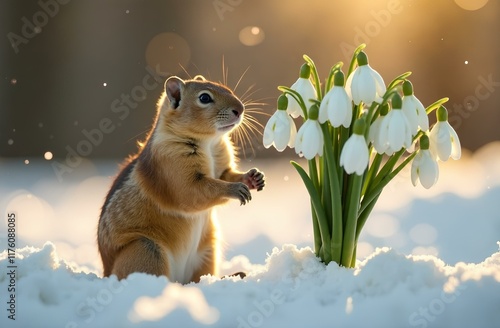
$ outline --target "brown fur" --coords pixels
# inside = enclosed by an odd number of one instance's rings
[[[238,98],[225,86],[199,78],[184,81],[174,76],[165,82],[165,92],[159,102],[157,118],[145,144],[139,153],[130,160],[116,179],[103,206],[98,227],[98,244],[104,268],[104,276],[115,274],[121,279],[134,272],[143,272],[156,275],[165,275],[170,279],[185,283],[197,280],[204,274],[217,274],[219,251],[218,230],[212,214],[212,208],[233,198],[244,204],[252,198],[249,189],[261,190],[264,186],[264,175],[256,169],[243,173],[236,170],[234,150],[227,134],[240,123],[243,117],[244,106]],[[201,100],[203,94],[208,94],[212,101],[205,104]]]

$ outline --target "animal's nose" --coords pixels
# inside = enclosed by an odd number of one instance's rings
[[[240,102],[236,104],[235,105],[232,109],[233,114],[237,117],[238,117],[243,113],[244,109],[244,105]]]

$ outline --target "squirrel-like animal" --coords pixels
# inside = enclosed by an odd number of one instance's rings
[[[164,274],[171,281],[183,283],[198,282],[201,276],[206,274],[217,275],[219,252],[219,234],[212,213],[214,206],[225,203],[230,199],[237,199],[243,205],[251,200],[251,189],[262,190],[265,184],[263,173],[254,168],[245,173],[236,170],[234,147],[228,134],[242,122],[244,115],[244,105],[227,86],[205,80],[201,75],[186,81],[174,76],[165,81],[165,91],[159,101],[156,120],[145,142],[137,155],[130,158],[116,178],[105,200],[100,216],[97,235],[99,251],[103,262],[104,276],[115,274],[120,280],[135,272],[141,272],[159,276]]]

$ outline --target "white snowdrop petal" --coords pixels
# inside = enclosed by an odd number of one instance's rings
[[[410,127],[411,133],[413,136],[417,134],[419,124],[418,120],[418,116],[416,106],[416,104],[412,96],[404,96],[402,102],[402,110],[406,117],[408,121]]]
[[[305,124],[302,143],[302,152],[305,158],[310,159],[314,158],[320,151],[322,152],[323,141],[321,131],[318,122],[314,120],[308,120]]]
[[[414,158],[412,162],[411,171],[411,179],[413,186],[416,186],[419,179],[419,164],[421,156],[420,151]]]
[[[354,101],[352,90],[352,83],[354,76],[354,75],[356,72],[356,70],[349,75],[346,81],[345,88],[346,92],[351,99],[355,102],[357,101],[355,99]]]
[[[278,151],[283,151],[286,147],[288,144],[290,137],[290,127],[288,119],[286,117],[282,117],[282,115],[279,115],[278,118],[274,135],[274,140],[275,146]],[[283,111],[281,111],[284,115],[289,116]]]
[[[368,165],[368,161],[369,157],[368,150],[364,137],[359,135],[353,134],[345,143],[341,153],[340,161],[340,165],[343,166],[345,171],[349,174],[356,172],[356,174],[361,175],[365,170]]]
[[[293,117],[294,118],[296,118],[302,115],[303,115],[302,109],[301,108],[297,101],[296,102],[295,98],[287,94],[286,96],[288,99],[287,113]]]
[[[391,150],[395,151],[399,151],[403,147],[405,140],[405,123],[404,119],[403,114],[400,110],[391,110],[392,116],[387,119],[390,119],[387,134],[388,142]]]
[[[384,81],[381,75],[369,65],[367,65],[370,71],[370,73],[372,77],[375,82],[377,96],[381,97],[385,94],[386,90],[385,82]]]
[[[447,161],[451,155],[452,147],[450,140],[450,135],[448,127],[444,124],[448,122],[438,122],[436,128],[436,138],[435,140],[437,153],[440,160]]]
[[[451,125],[450,126],[448,122],[452,148],[451,157],[455,160],[457,160],[461,158],[461,146],[459,138],[456,132]]]
[[[319,122],[323,124],[324,123],[329,119],[329,104],[331,96],[331,94],[332,93],[328,92],[323,99],[320,105],[318,119]]]
[[[379,154],[381,154],[388,151],[390,147],[389,148],[388,137],[388,131],[389,121],[386,116],[381,119],[380,126],[378,133],[375,136],[376,139],[374,143],[374,147],[376,144],[376,149]]]
[[[422,131],[426,131],[429,130],[429,120],[425,108],[418,98],[414,97],[415,103],[416,103],[418,122],[419,126]]]
[[[266,124],[263,135],[263,145],[267,148],[268,148],[273,144],[274,140],[274,132],[276,121],[276,113],[270,117],[270,118]]]
[[[437,163],[433,160],[428,150],[422,150],[422,160],[419,166],[419,176],[420,182],[424,188],[428,189],[432,187],[437,181],[439,172]]]
[[[358,99],[366,104],[371,104],[375,100],[377,92],[376,85],[375,81],[372,79],[372,75],[368,66],[369,65],[365,65],[360,67],[359,82],[357,83]],[[355,103],[359,104],[359,101]],[[353,83],[355,82],[357,81],[353,81]]]
[[[288,144],[289,147],[293,148],[293,146],[294,146],[297,133],[297,131],[295,123],[291,117],[289,116],[287,116],[290,126],[290,136]]]
[[[301,149],[303,156],[310,160],[309,156],[311,147],[309,137],[309,129],[311,122],[311,120],[307,120],[302,126],[300,130],[302,130],[301,139]]]
[[[302,151],[303,142],[304,128],[307,122],[307,120],[300,128],[297,133],[295,141],[295,149],[296,153],[300,155]]]
[[[359,151],[360,151],[358,155],[359,157],[358,162],[358,166],[356,169],[356,174],[358,175],[362,175],[366,169],[368,165],[369,157],[368,149],[365,142],[363,137],[363,139],[360,144]]]
[[[349,127],[351,123],[352,117],[352,109],[351,100],[343,87],[335,86],[332,91],[331,106],[329,113],[329,117],[330,121],[334,127],[339,127],[341,124],[345,127]]]

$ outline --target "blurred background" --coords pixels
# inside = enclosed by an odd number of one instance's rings
[[[347,63],[354,48],[361,43],[366,43],[370,64],[388,81],[401,73],[411,71],[415,93],[425,106],[442,97],[448,97],[449,120],[459,134],[464,152],[463,168],[456,168],[457,175],[439,182],[438,191],[453,194],[454,211],[465,219],[482,217],[491,236],[484,240],[484,251],[466,259],[479,260],[496,248],[494,241],[499,239],[496,175],[488,170],[495,170],[496,141],[500,139],[500,41],[500,2],[496,0],[390,0],[288,1],[240,0],[139,1],[3,0],[0,4],[0,208],[4,212],[12,210],[20,213],[21,243],[39,246],[46,240],[55,240],[68,258],[97,267],[94,235],[100,206],[120,162],[137,149],[137,141],[143,140],[153,121],[156,103],[163,90],[163,82],[170,74],[185,78],[199,74],[216,81],[225,81],[242,98],[259,102],[262,113],[273,114],[278,93],[277,85],[290,85],[297,79],[303,53],[314,59],[322,79],[338,60]],[[311,245],[309,210],[306,192],[287,161],[295,158],[292,151],[281,153],[261,147],[261,135],[254,135],[244,148],[242,167],[260,166],[267,169],[268,188],[234,219],[238,207],[223,209],[220,215],[231,255],[243,253],[255,261],[263,261],[265,251],[284,242]],[[381,205],[372,230],[381,225],[382,230],[365,236],[367,255],[377,244],[398,247],[405,252],[427,252],[443,255],[443,249],[456,247],[439,243],[441,234],[431,210],[432,204],[447,204],[444,198],[436,198],[423,205],[408,201],[385,208]],[[397,195],[398,186],[387,192],[387,204]],[[414,235],[435,236],[429,239],[411,238],[409,231],[416,226]],[[5,240],[4,225],[0,225],[0,241]],[[252,114],[264,124],[268,116]],[[417,190],[411,194],[418,199],[424,194]],[[423,212],[427,226],[419,227]],[[478,163],[478,158],[487,159],[487,166]],[[416,220],[403,225],[406,216]],[[458,255],[449,261],[465,260]],[[406,175],[403,186],[411,185]],[[485,148],[494,153],[488,158]],[[456,237],[458,246],[464,239]],[[260,252],[253,257],[251,250]]]

